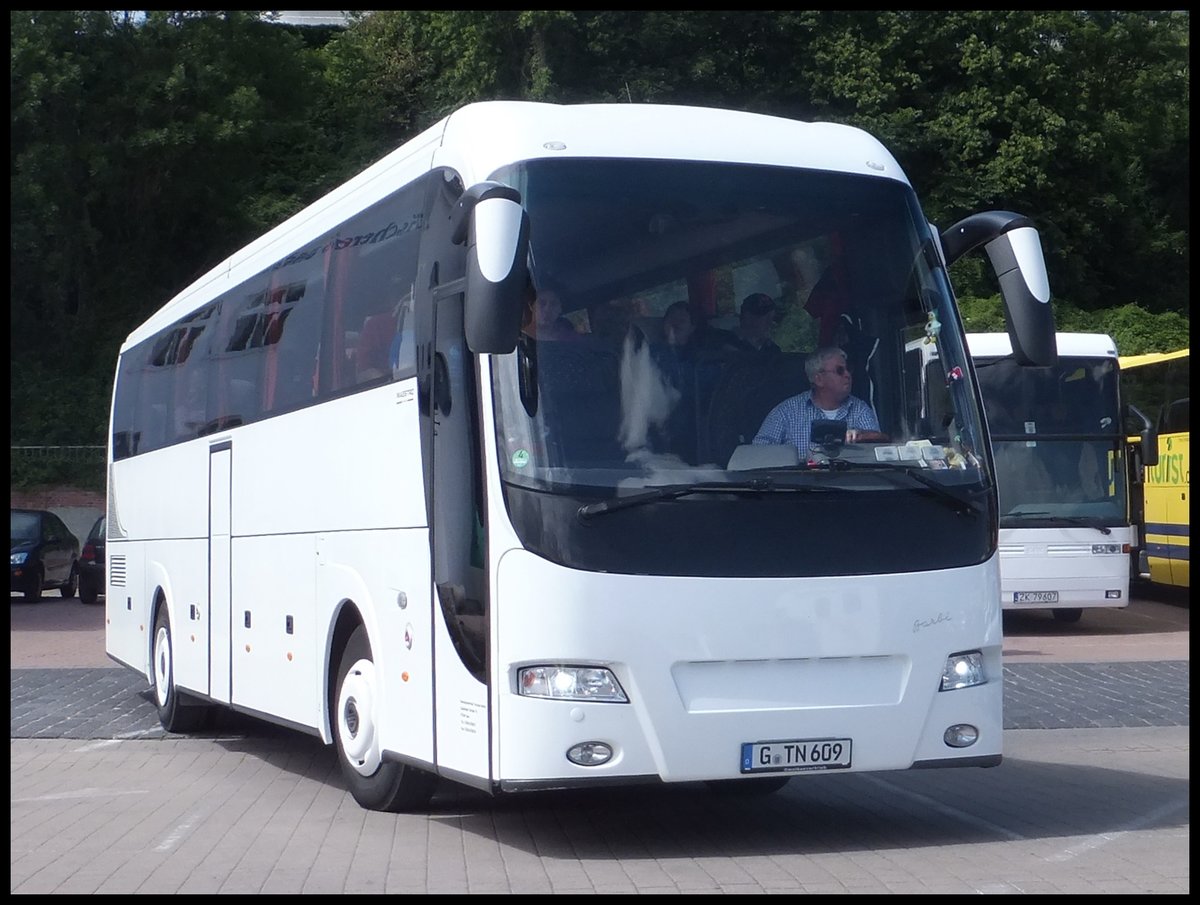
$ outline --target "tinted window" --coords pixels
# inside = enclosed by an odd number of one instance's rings
[[[113,458],[117,460],[304,407],[352,391],[415,375],[412,302],[421,235],[426,227],[430,179],[422,179],[346,222],[153,337],[124,353],[119,365],[112,429]]]

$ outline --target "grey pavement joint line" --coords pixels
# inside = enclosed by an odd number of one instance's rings
[[[1165,804],[1142,816],[1128,823],[1122,828],[1102,834],[1097,834],[1047,859],[1051,862],[1063,862],[1071,860],[1079,855],[1099,848],[1123,837],[1153,824],[1160,819],[1190,806],[1190,800],[1176,800]]]

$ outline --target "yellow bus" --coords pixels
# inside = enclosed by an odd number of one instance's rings
[[[1189,348],[1172,352],[1124,356],[1119,359],[1123,399],[1147,416],[1158,432],[1159,455],[1156,465],[1146,467],[1143,488],[1143,512],[1141,518],[1141,545],[1138,555],[1137,572],[1142,579],[1158,584],[1185,588],[1190,587],[1189,545],[1190,525],[1188,497],[1190,477],[1189,382]]]

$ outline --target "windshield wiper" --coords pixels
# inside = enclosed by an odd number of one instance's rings
[[[603,514],[651,502],[674,499],[694,493],[714,492],[737,493],[792,492],[825,491],[829,489],[818,486],[801,486],[790,484],[778,485],[772,477],[759,477],[740,481],[705,481],[686,484],[668,485],[629,495],[582,505],[577,512],[578,517],[585,520]]]
[[[831,470],[842,472],[867,471],[891,474],[902,474],[921,484],[932,493],[938,501],[950,506],[961,514],[979,514],[979,507],[953,493],[919,466],[866,462],[852,462],[835,459],[828,463]]]
[[[1032,517],[1040,521],[1047,521],[1072,524],[1093,528],[1105,535],[1112,534],[1111,528],[1095,517],[1055,515],[1047,511],[1031,511],[1029,512],[1011,513],[1004,516],[1003,519],[1016,520],[1022,520]]]

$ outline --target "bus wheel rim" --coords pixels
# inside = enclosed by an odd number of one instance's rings
[[[166,627],[162,625],[155,634],[154,655],[155,693],[158,706],[165,706],[169,695],[169,686],[171,674],[171,661],[172,657],[169,633]]]
[[[381,761],[375,717],[376,677],[373,661],[364,659],[356,662],[349,670],[340,690],[337,709],[338,735],[342,750],[351,766],[362,776],[372,775],[380,765]]]

